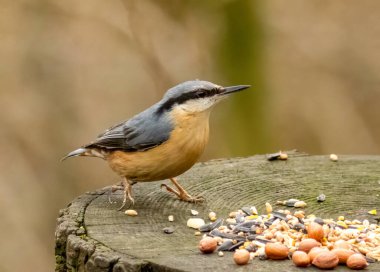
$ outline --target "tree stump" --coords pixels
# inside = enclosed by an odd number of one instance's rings
[[[380,207],[380,156],[340,156],[339,161],[333,162],[326,156],[310,156],[293,152],[287,161],[268,161],[264,155],[245,158],[221,159],[197,164],[179,178],[180,183],[193,195],[203,195],[207,201],[202,204],[193,204],[180,201],[170,194],[160,189],[160,182],[139,183],[133,186],[136,205],[132,208],[138,211],[138,216],[132,218],[117,210],[122,200],[121,192],[114,193],[111,198],[118,203],[110,204],[108,200],[109,187],[80,196],[60,212],[56,233],[56,271],[248,271],[293,271],[300,271],[289,261],[262,261],[255,259],[247,266],[238,266],[234,264],[231,253],[226,253],[222,259],[215,254],[207,255],[201,254],[197,248],[200,237],[194,236],[194,230],[187,227],[185,222],[191,217],[190,209],[199,210],[199,216],[205,219],[211,210],[217,213],[218,217],[227,218],[229,212],[248,205],[256,206],[261,213],[265,212],[265,202],[269,202],[277,209],[283,208],[275,206],[276,201],[296,198],[306,201],[309,205],[304,209],[308,214],[312,213],[323,218],[336,218],[342,214],[350,219],[367,219],[375,223],[375,216],[369,215],[367,211]],[[369,265],[368,271],[380,271],[380,263],[374,263]],[[173,234],[165,234],[161,229],[172,225],[175,230]],[[321,192],[327,196],[325,202],[317,203],[316,198]],[[339,266],[336,271],[347,271],[347,267]],[[168,222],[168,215],[174,215],[174,222]],[[317,269],[307,268],[312,271]]]

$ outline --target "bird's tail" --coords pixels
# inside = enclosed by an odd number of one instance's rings
[[[85,148],[79,148],[69,153],[60,160],[63,161],[67,159],[68,158],[78,156],[87,156],[98,157],[104,159],[105,159],[105,154],[99,150],[95,149]]]

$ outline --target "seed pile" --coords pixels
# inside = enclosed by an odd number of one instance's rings
[[[258,215],[256,207],[244,207],[237,211],[231,212],[227,219],[215,218],[214,222],[200,226],[199,231],[205,233],[198,249],[203,252],[212,237],[217,243],[216,252],[234,251],[234,261],[240,265],[247,264],[250,259],[257,258],[261,260],[270,259],[279,260],[291,258],[295,266],[306,267],[311,264],[322,269],[331,269],[341,263],[353,269],[363,269],[371,262],[380,261],[380,225],[371,223],[367,220],[348,220],[341,216],[336,220],[319,218],[312,214],[306,215],[304,211],[297,210],[293,213],[287,209],[274,211],[268,202],[266,208],[267,214]]]

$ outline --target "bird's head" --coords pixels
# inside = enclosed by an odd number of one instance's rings
[[[161,101],[158,110],[160,112],[170,111],[176,107],[180,107],[184,111],[191,113],[203,112],[212,108],[216,104],[233,93],[249,88],[251,85],[242,85],[226,87],[223,87],[207,81],[196,80],[192,81],[187,81],[176,86],[168,90]]]

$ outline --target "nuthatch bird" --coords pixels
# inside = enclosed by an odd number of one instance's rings
[[[168,90],[160,101],[127,121],[118,124],[108,129],[104,133],[100,134],[96,140],[67,154],[63,159],[76,156],[89,156],[102,158],[107,161],[112,170],[123,177],[122,185],[124,190],[123,204],[120,209],[125,206],[127,199],[134,203],[132,195],[132,185],[138,182],[156,181],[166,179],[170,179],[176,189],[164,184],[160,185],[166,188],[168,192],[174,193],[179,199],[190,202],[202,201],[202,197],[193,197],[184,190],[180,184],[176,181],[175,177],[185,172],[195,164],[203,152],[209,137],[209,117],[212,107],[231,94],[251,87],[247,85],[243,85],[228,87],[224,87],[205,81],[196,80],[182,83]]]

